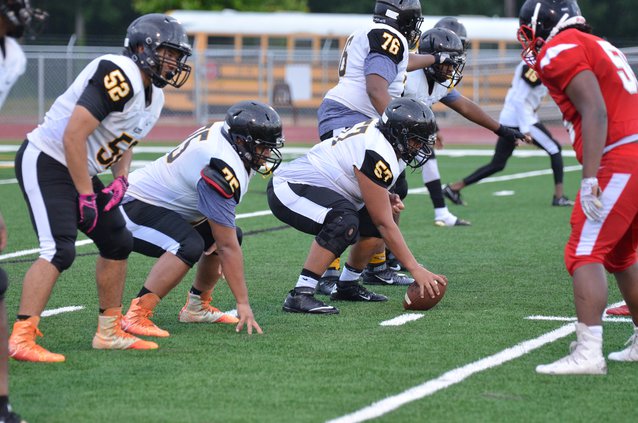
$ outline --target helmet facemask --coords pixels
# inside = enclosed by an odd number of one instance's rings
[[[222,132],[229,141],[244,163],[246,167],[251,169],[263,175],[267,175],[273,172],[282,163],[282,155],[279,149],[283,147],[285,142],[282,132],[281,120],[276,111],[266,104],[254,101],[243,101],[232,106],[228,109],[222,130]]]
[[[586,21],[581,15],[578,5],[575,0],[549,1],[551,0],[527,0],[521,8],[519,15],[519,21],[520,25],[517,33],[517,37],[523,48],[521,55],[523,59],[531,68],[535,68],[536,64],[536,58],[546,42],[556,35],[559,31],[570,26],[585,25]]]
[[[413,132],[405,128],[390,128],[388,136],[394,140],[394,148],[398,151],[401,158],[409,167],[416,169],[424,165],[433,153],[432,148],[436,140],[436,135],[432,134],[428,136],[423,136]]]
[[[186,62],[192,51],[185,32],[180,23],[172,17],[161,14],[147,14],[132,22],[127,31],[127,35],[124,42],[124,54],[128,56],[151,78],[151,82],[158,88],[162,88],[168,85],[178,88],[184,85],[191,73],[191,67]]]
[[[460,39],[452,30],[442,27],[435,27],[425,32],[420,39],[418,50],[419,54],[431,54],[446,53],[452,63],[445,63],[434,64],[424,69],[425,73],[436,82],[447,88],[453,88],[460,83],[463,77],[463,72],[466,62],[466,58],[463,45]]]
[[[453,88],[459,84],[463,77],[463,72],[465,65],[465,55],[453,55],[451,58],[455,64],[448,64],[442,63],[433,65],[424,70],[438,83],[447,88]]]
[[[434,115],[430,108],[424,103],[418,100],[405,98],[399,98],[391,101],[378,122],[377,127],[392,146],[400,158],[405,162],[407,166],[415,169],[423,166],[433,153],[432,148],[436,140],[437,125]]]
[[[149,65],[146,69],[149,73],[155,86],[162,88],[168,84],[176,88],[180,88],[188,79],[191,72],[191,68],[186,62],[191,53],[175,47],[163,44],[152,52],[147,57],[145,62]],[[177,58],[171,56],[167,51],[172,51],[177,53]]]
[[[284,138],[277,138],[275,142],[258,139],[253,139],[251,135],[245,136],[231,133],[230,135],[239,150],[238,152],[242,158],[248,165],[253,170],[263,175],[269,175],[277,169],[283,160],[282,155],[279,149],[284,145]]]

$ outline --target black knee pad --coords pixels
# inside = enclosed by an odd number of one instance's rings
[[[180,259],[186,264],[191,267],[198,261],[202,254],[204,250],[205,244],[203,239],[197,231],[191,231],[188,237],[180,243],[180,247],[176,254],[176,256]]]
[[[59,242],[56,245],[56,251],[52,260],[51,259],[51,264],[54,265],[59,272],[63,272],[71,266],[76,256],[75,244],[71,242],[67,242],[63,243]]]
[[[1,268],[0,269],[0,301],[4,299],[4,295],[8,287],[8,277],[5,271]]]
[[[125,227],[121,227],[114,230],[110,235],[108,242],[103,242],[99,248],[101,257],[111,260],[126,260],[132,251],[134,243],[132,233]]]
[[[337,212],[329,212],[321,230],[317,235],[315,239],[319,245],[335,254],[338,258],[345,251],[348,246],[355,243],[358,237],[359,218],[356,212],[346,211],[341,210]]]

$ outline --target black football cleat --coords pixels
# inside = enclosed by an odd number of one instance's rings
[[[460,205],[466,205],[466,203],[462,200],[460,192],[452,189],[451,190],[450,186],[447,184],[442,187],[442,192],[446,198],[447,198],[455,204]]]
[[[282,307],[283,311],[294,313],[323,314],[338,314],[339,310],[335,307],[327,304],[322,301],[315,298],[314,295],[315,289],[303,287],[298,287],[289,292]]]
[[[388,298],[384,295],[378,294],[368,290],[357,282],[353,284],[350,284],[346,287],[341,287],[337,286],[337,291],[330,296],[331,300],[355,301],[370,302],[380,302],[387,301]]]
[[[387,250],[386,251],[386,262],[389,269],[393,270],[399,272],[397,271],[405,270],[405,268],[402,263],[398,260],[395,255]]]
[[[330,295],[336,291],[336,284],[339,279],[339,276],[324,276],[319,279],[316,289],[316,293],[323,295]]]
[[[400,285],[404,286],[409,285],[414,281],[414,279],[402,273],[400,273],[390,268],[386,267],[385,269],[373,271],[367,268],[362,272],[362,279],[364,284],[373,285]]]

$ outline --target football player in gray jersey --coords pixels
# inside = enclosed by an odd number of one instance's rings
[[[438,294],[438,283],[447,284],[445,276],[434,274],[420,265],[410,251],[392,216],[404,208],[399,196],[390,191],[407,166],[418,168],[429,158],[434,141],[435,122],[433,113],[428,106],[418,100],[399,98],[390,102],[381,118],[364,121],[343,132],[339,136],[325,140],[313,147],[307,155],[284,165],[276,172],[267,189],[269,206],[277,218],[302,232],[315,235],[310,250],[294,288],[290,291],[283,304],[283,310],[287,312],[319,314],[336,314],[340,310],[314,297],[319,279],[332,261],[352,245],[347,262],[331,296],[332,300],[373,302],[386,301],[388,297],[369,291],[357,282],[374,251],[374,246],[381,240],[387,244],[412,274],[420,287],[422,296]]]
[[[235,209],[248,189],[249,182],[256,172],[267,174],[276,169],[281,162],[280,148],[284,145],[281,120],[277,112],[270,106],[256,101],[243,101],[229,107],[224,121],[206,126],[196,131],[171,152],[131,174],[129,189],[121,207],[134,239],[134,251],[159,258],[151,270],[142,288],[133,300],[122,322],[124,330],[135,335],[167,337],[169,332],[155,325],[150,319],[157,304],[179,283],[194,264],[198,263],[196,276],[187,298],[186,304],[179,313],[179,321],[186,323],[220,323],[235,324],[238,333],[245,325],[249,334],[255,329],[258,333],[262,333],[250,307],[244,273],[242,250],[236,234]],[[212,293],[219,278],[220,264],[237,303],[238,318],[224,313],[211,305]]]
[[[37,362],[65,362],[65,355],[51,352],[36,343],[40,316],[61,273],[70,267],[75,257],[75,243],[78,229],[93,240],[99,251],[96,268],[96,278],[100,310],[97,330],[91,346],[97,349],[156,349],[157,343],[142,340],[121,330],[121,305],[128,256],[133,248],[133,239],[117,206],[128,188],[127,178],[132,155],[130,148],[148,133],[159,117],[163,104],[163,87],[169,84],[176,87],[183,85],[191,70],[185,62],[192,51],[182,24],[173,18],[162,14],[149,14],[136,19],[128,27],[122,55],[104,55],[89,63],[65,92],[57,98],[38,127],[28,134],[15,159],[16,175],[25,198],[40,245],[40,255],[25,275],[18,314],[9,342],[10,355],[18,360]],[[107,169],[111,170],[115,179],[106,189],[97,175]]]
[[[560,143],[556,140],[540,120],[537,112],[542,100],[547,94],[547,89],[542,84],[535,71],[522,61],[515,68],[511,86],[506,96],[504,104],[499,117],[499,123],[506,127],[515,128],[531,137],[533,144],[542,149],[548,154],[553,174],[554,192],[551,205],[560,207],[573,206],[574,202],[564,195],[563,186],[563,162]],[[516,141],[499,135],[497,140],[493,157],[489,163],[477,169],[472,173],[461,180],[448,185],[443,192],[457,204],[463,204],[460,191],[469,185],[474,184],[485,178],[503,170],[517,145]]]

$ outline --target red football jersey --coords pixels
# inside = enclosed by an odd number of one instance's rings
[[[606,105],[608,117],[608,128],[606,146],[613,144],[628,136],[638,134],[638,82],[623,53],[607,41],[593,35],[574,29],[568,29],[559,33],[544,46],[538,55],[536,67],[543,83],[562,112],[565,126],[568,130],[578,160],[582,163],[582,142],[581,117],[565,93],[565,89],[577,74],[586,70],[592,71],[597,78]]]

